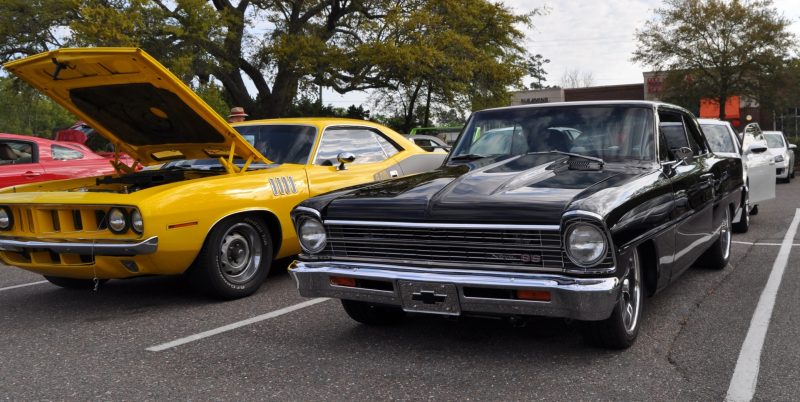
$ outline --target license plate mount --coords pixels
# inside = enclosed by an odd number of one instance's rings
[[[407,281],[399,281],[399,288],[401,296],[403,310],[407,312],[414,312],[456,316],[461,314],[457,287],[452,284],[425,282]]]

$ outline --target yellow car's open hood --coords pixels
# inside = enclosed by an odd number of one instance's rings
[[[76,48],[55,50],[8,63],[3,67],[38,89],[77,116],[143,165],[150,165],[176,159],[201,159],[213,157],[228,157],[232,148],[237,159],[270,162],[242,137],[188,87],[158,62],[142,50],[133,48]]]

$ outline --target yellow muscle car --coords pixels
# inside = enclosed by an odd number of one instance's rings
[[[340,188],[433,169],[441,164],[444,156],[427,153],[399,134],[381,125],[359,120],[310,118],[258,120],[230,126],[176,77],[142,50],[130,48],[60,49],[9,63],[4,68],[37,88],[90,125],[123,152],[144,166],[161,165],[159,169],[137,171],[117,160],[112,161],[119,174],[8,187],[0,191],[0,257],[5,263],[44,275],[50,282],[63,287],[90,287],[103,280],[148,275],[188,274],[192,283],[212,296],[229,299],[246,296],[256,291],[266,277],[274,259],[296,254],[301,249],[289,213],[303,199]]]

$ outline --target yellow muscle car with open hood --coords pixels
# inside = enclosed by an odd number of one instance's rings
[[[233,128],[172,74],[142,50],[130,48],[60,49],[5,64],[6,69],[52,98],[115,144],[117,151],[131,156],[138,164],[162,167],[137,171],[115,159],[118,174],[16,186],[0,190],[0,257],[5,263],[44,275],[50,282],[63,287],[90,287],[105,279],[188,273],[192,282],[210,295],[228,299],[246,296],[256,291],[267,275],[273,260],[296,254],[301,249],[289,215],[292,208],[305,198],[344,187],[433,169],[441,164],[444,157],[426,152],[392,130],[370,122],[345,119],[278,119],[243,122]]]

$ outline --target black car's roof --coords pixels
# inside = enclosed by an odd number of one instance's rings
[[[517,105],[494,108],[480,110],[483,111],[490,111],[512,109],[541,108],[561,107],[570,106],[596,106],[603,105],[626,106],[639,106],[656,107],[665,106],[682,110],[686,110],[685,108],[672,104],[663,102],[636,100],[606,100],[602,101],[582,101],[560,102],[532,104]]]

